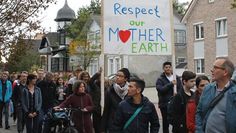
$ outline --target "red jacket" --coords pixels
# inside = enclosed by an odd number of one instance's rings
[[[78,108],[78,107],[83,109],[84,108],[85,108],[89,111],[87,112],[77,111],[73,113],[73,115],[72,119],[76,127],[79,132],[80,133],[93,133],[93,126],[91,118],[91,114],[93,110],[94,106],[91,98],[89,94],[83,93],[81,94],[73,94],[69,96],[66,100],[59,105],[62,108],[67,107]]]
[[[201,94],[200,94],[197,89],[194,94],[188,101],[186,105],[186,124],[188,131],[188,133],[195,133],[195,118],[198,102]]]
[[[195,120],[196,108],[196,104],[195,99],[190,99],[187,104],[186,107],[186,124],[188,131],[188,133],[195,133]]]

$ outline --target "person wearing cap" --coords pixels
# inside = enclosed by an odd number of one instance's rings
[[[128,69],[127,68],[123,68],[119,70],[118,70],[116,74],[116,78],[115,83],[113,83],[109,89],[105,93],[105,100],[103,113],[102,117],[101,128],[101,132],[108,132],[112,129],[111,128],[114,118],[114,116],[119,104],[126,96],[128,92],[128,82],[130,79],[130,73]]]

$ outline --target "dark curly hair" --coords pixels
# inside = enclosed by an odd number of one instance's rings
[[[87,89],[87,85],[84,81],[80,80],[76,81],[73,85],[73,92],[76,93],[77,93],[79,88],[81,84],[84,84],[85,88],[86,89]]]
[[[37,76],[33,74],[29,74],[27,78],[27,80],[26,84],[28,85],[30,81],[34,80],[32,79],[37,79]]]

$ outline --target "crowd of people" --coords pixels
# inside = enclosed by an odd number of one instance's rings
[[[159,102],[159,108],[160,108],[162,117],[163,133],[167,133],[171,132],[176,133],[236,133],[236,125],[234,124],[236,121],[236,117],[235,113],[233,113],[236,109],[235,99],[236,93],[236,86],[235,81],[231,79],[234,71],[234,64],[228,58],[224,57],[218,57],[215,61],[212,66],[211,73],[211,80],[205,75],[196,76],[196,74],[190,71],[184,71],[181,77],[174,77],[172,70],[171,62],[164,62],[163,67],[164,72],[157,80],[156,84],[156,88],[158,92]],[[172,131],[169,130],[169,125],[172,124]],[[174,91],[174,87],[176,87],[177,93]]]
[[[51,128],[49,122],[46,118],[48,114],[55,110],[62,108],[77,108],[81,111],[74,111],[72,115],[72,120],[76,129],[80,133],[158,133],[160,128],[159,119],[155,105],[143,94],[145,87],[145,83],[144,79],[136,78],[130,78],[130,71],[126,68],[122,68],[117,71],[115,80],[110,84],[106,84],[104,89],[105,95],[104,105],[101,105],[101,75],[102,69],[92,76],[86,71],[79,68],[73,73],[66,74],[46,72],[42,69],[37,70],[37,72],[30,73],[23,71],[18,74],[10,74],[6,71],[1,72],[0,89],[0,128],[3,128],[2,116],[5,115],[5,129],[10,129],[9,120],[9,116],[13,115],[13,120],[17,122],[17,129],[18,133],[23,133],[24,129],[29,133],[50,133]],[[220,57],[213,63],[211,81],[206,75],[197,75],[193,72],[185,70],[181,76],[173,76],[172,65],[169,61],[163,63],[163,72],[157,79],[156,84],[156,88],[159,100],[158,104],[161,112],[162,124],[163,133],[170,133],[168,132],[178,133],[236,133],[236,124],[236,86],[235,81],[230,79],[234,71],[234,65],[228,58]],[[172,124],[172,130],[168,127]]]

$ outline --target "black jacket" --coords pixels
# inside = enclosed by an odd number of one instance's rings
[[[56,94],[56,84],[51,81],[41,80],[43,81],[41,81],[36,85],[40,88],[42,96],[42,108],[43,110],[47,110],[53,108],[55,106],[56,106],[57,101],[56,96],[57,92]]]
[[[137,105],[133,104],[132,99],[131,97],[128,98],[122,101],[119,105],[119,107],[116,113],[114,123],[113,122],[111,133],[149,133],[149,123],[150,125],[150,133],[158,133],[160,127],[159,123],[159,119],[154,105],[153,103],[149,101],[147,97],[142,96],[142,99],[141,104]],[[123,130],[123,128],[125,124],[134,113],[139,106],[143,106],[142,110],[139,113],[125,130]]]
[[[173,110],[171,114],[173,117],[173,125],[172,123],[173,129],[173,133],[188,133],[188,131],[186,125],[186,105],[188,101],[191,97],[192,95],[193,97],[193,93],[191,90],[191,96],[189,96],[183,91],[185,90],[182,90],[178,92],[178,94],[173,97],[173,105],[172,110]]]
[[[13,90],[12,98],[14,106],[17,107],[21,107],[21,103],[22,103],[21,99],[24,87],[25,89],[26,87],[26,85],[18,84],[17,84]]]
[[[174,87],[173,83],[168,80],[164,73],[162,73],[160,77],[157,79],[156,84],[156,88],[158,92],[159,102],[159,106],[160,108],[164,107],[168,107],[167,106],[169,100],[173,95],[173,87]],[[182,83],[179,77],[177,76],[176,75],[177,81],[177,91],[178,93],[180,89],[181,91],[183,87],[182,88]]]
[[[122,100],[117,94],[114,89],[112,84],[112,86],[106,91],[105,98],[105,100],[103,113],[101,123],[101,131],[104,132],[109,131],[111,129],[111,125],[114,119],[115,113],[117,109],[119,104]]]
[[[90,88],[89,94],[91,95],[92,99],[93,102],[95,107],[94,111],[97,113],[101,114],[101,103],[100,105],[101,99],[101,90],[100,83],[98,79],[99,78],[101,74],[99,73],[94,74],[93,76],[90,80],[89,84]]]

